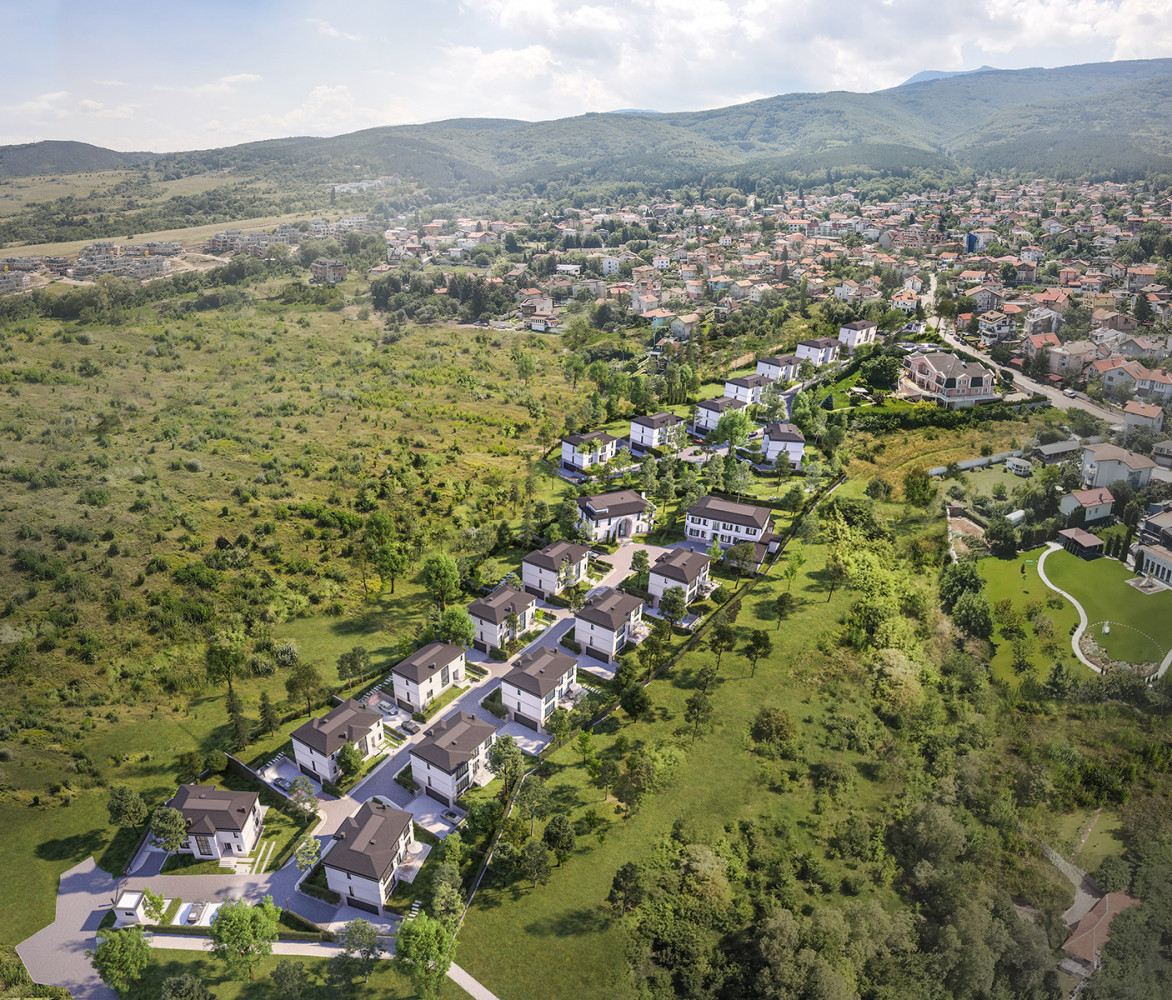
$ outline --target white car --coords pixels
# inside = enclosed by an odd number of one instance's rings
[[[1063,390],[1063,395],[1069,398],[1076,398],[1076,393],[1073,389],[1067,388]]]

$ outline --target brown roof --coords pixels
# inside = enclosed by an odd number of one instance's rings
[[[1063,945],[1062,949],[1089,964],[1095,964],[1098,956],[1109,939],[1109,928],[1111,923],[1118,914],[1140,902],[1122,892],[1113,892],[1103,897],[1079,922],[1072,934]]]
[[[444,667],[459,659],[465,653],[464,648],[447,643],[433,641],[392,667],[392,673],[402,676],[418,684],[422,683],[437,673]]]
[[[531,552],[522,559],[523,564],[529,564],[544,569],[558,571],[563,563],[568,562],[575,565],[583,559],[590,551],[587,546],[563,540],[559,540],[541,549]]]
[[[435,725],[423,740],[411,749],[410,753],[450,774],[473,757],[481,745],[492,739],[496,731],[494,727],[463,712],[459,712]]]
[[[341,822],[334,836],[334,841],[323,861],[323,866],[382,882],[399,860],[399,846],[404,833],[411,829],[413,818],[412,813],[394,808],[375,799],[363,804],[356,813]]]
[[[507,621],[511,614],[521,614],[537,600],[533,596],[510,587],[502,586],[486,597],[475,600],[468,607],[469,614],[478,619],[499,625]]]
[[[711,561],[708,555],[682,548],[677,548],[661,554],[651,568],[651,573],[685,584],[689,584],[698,579],[704,568]]]
[[[744,526],[758,527],[764,529],[768,527],[770,519],[770,509],[724,500],[710,495],[702,498],[687,509],[687,515],[702,518],[713,519]]]
[[[609,587],[595,595],[585,607],[577,613],[577,619],[599,625],[611,631],[617,631],[637,608],[641,608],[644,602],[641,598],[624,594]]]
[[[542,698],[556,687],[562,678],[576,667],[576,660],[572,657],[561,653],[552,647],[536,647],[520,657],[511,671],[503,677],[502,684],[506,683]]]
[[[1096,548],[1100,547],[1104,544],[1102,540],[1095,535],[1080,528],[1069,528],[1058,532],[1059,537],[1064,538],[1068,538],[1076,544],[1085,548]]]
[[[647,500],[634,490],[622,490],[609,493],[584,497],[577,500],[577,504],[585,516],[593,520],[609,517],[619,517],[641,513],[650,506]]]
[[[292,738],[326,756],[336,753],[346,742],[354,742],[365,736],[376,723],[381,721],[382,717],[379,713],[365,709],[361,703],[353,699],[349,699],[320,718],[313,719],[299,727],[292,734]]]
[[[259,793],[221,790],[209,785],[185,784],[180,786],[169,804],[183,815],[190,833],[210,835],[220,831],[241,831],[256,805]]]

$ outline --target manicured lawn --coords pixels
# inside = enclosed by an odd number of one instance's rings
[[[991,606],[1004,599],[1012,601],[1014,608],[1024,614],[1030,601],[1045,603],[1056,595],[1043,583],[1037,573],[1036,560],[1046,549],[1039,548],[1018,554],[1014,559],[985,558],[978,561],[978,570],[986,582],[985,594]],[[1061,610],[1045,606],[1044,614],[1051,624],[1052,635],[1049,640],[1039,635],[1028,621],[1024,627],[1030,650],[1030,660],[1038,680],[1045,680],[1056,660],[1062,660],[1080,679],[1091,674],[1073,655],[1070,640],[1071,631],[1078,623],[1078,614],[1069,602],[1064,601]],[[1021,679],[1012,668],[1012,642],[997,625],[993,639],[997,648],[991,664],[994,679],[1015,688]],[[1046,648],[1051,642],[1053,655]]]
[[[217,860],[201,860],[190,855],[172,854],[165,860],[162,870],[162,874],[177,875],[222,875],[233,870],[221,866]]]
[[[1112,658],[1133,663],[1160,662],[1172,646],[1172,592],[1166,591],[1146,595],[1125,583],[1134,573],[1116,560],[1102,558],[1088,562],[1062,550],[1051,555],[1046,562],[1046,573],[1054,584],[1074,596],[1082,605],[1088,617],[1088,632]],[[1110,634],[1103,634],[1101,622],[1111,622]]]
[[[615,872],[625,861],[647,861],[678,819],[692,838],[716,838],[725,824],[768,817],[787,822],[799,842],[815,843],[815,828],[826,828],[846,813],[835,801],[825,801],[823,814],[815,819],[815,794],[803,775],[777,795],[778,772],[792,765],[768,763],[747,750],[747,727],[763,704],[785,706],[799,724],[811,763],[832,759],[862,770],[850,798],[858,808],[878,808],[891,791],[883,780],[867,781],[862,775],[868,763],[858,754],[830,748],[821,738],[827,713],[864,714],[853,702],[854,689],[841,682],[839,658],[821,654],[815,646],[820,630],[844,612],[853,598],[840,588],[828,604],[822,546],[809,546],[807,564],[794,588],[800,606],[781,629],[774,628],[769,605],[784,585],[778,579],[764,581],[743,600],[736,651],[723,655],[718,683],[711,694],[716,710],[715,729],[692,744],[682,716],[697,668],[713,660],[706,648],[687,655],[672,673],[652,684],[653,717],[629,726],[621,713],[595,728],[595,746],[601,758],[616,757],[615,740],[621,734],[647,747],[662,742],[678,745],[681,758],[666,790],[647,797],[632,817],[616,812],[616,802],[591,784],[571,744],[550,756],[548,787],[558,808],[579,826],[578,848],[562,869],[555,868],[549,884],[534,889],[522,879],[503,884],[490,874],[476,897],[461,936],[460,963],[499,995],[520,998],[607,995],[608,983],[622,969],[622,937],[604,902]],[[774,654],[758,663],[755,679],[741,650],[751,629],[765,627],[774,643]],[[583,818],[591,808],[601,817],[604,842],[584,829]]]

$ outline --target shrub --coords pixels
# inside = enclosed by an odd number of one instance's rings
[[[491,646],[487,654],[493,659],[499,661],[503,661],[507,659],[507,655],[505,651],[496,646]]]
[[[582,646],[578,641],[567,636],[564,636],[560,641],[560,645],[577,654],[582,653]]]

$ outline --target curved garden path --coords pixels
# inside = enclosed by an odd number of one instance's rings
[[[1047,576],[1044,569],[1044,564],[1046,560],[1053,552],[1062,550],[1062,546],[1055,542],[1048,542],[1047,551],[1040,556],[1037,561],[1037,571],[1042,581],[1047,587],[1069,600],[1078,612],[1080,622],[1072,637],[1072,649],[1079,661],[1096,673],[1101,673],[1101,669],[1082,653],[1080,645],[1081,639],[1087,629],[1089,620],[1084,608],[1073,596],[1054,585]]]

